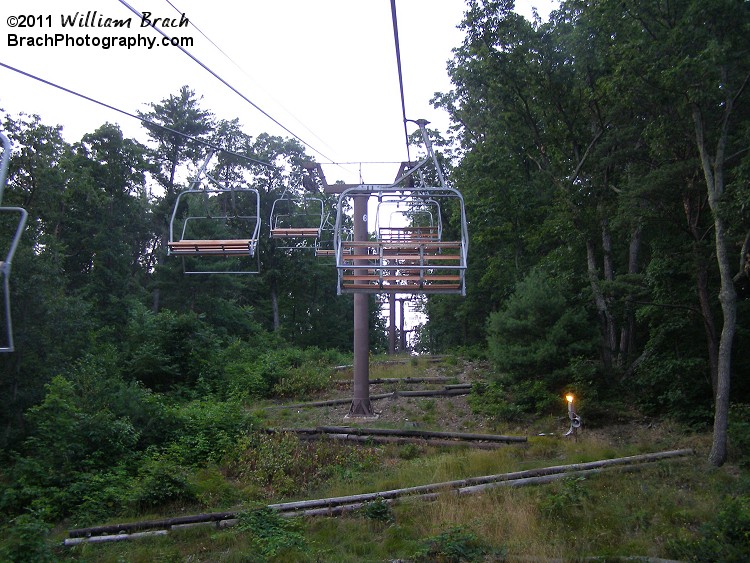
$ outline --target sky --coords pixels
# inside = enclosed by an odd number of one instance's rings
[[[255,136],[262,132],[302,138],[310,154],[319,162],[356,163],[323,166],[329,181],[390,183],[406,153],[390,0],[248,0],[244,2],[192,0],[5,0],[0,7],[0,62],[131,113],[149,110],[149,103],[162,101],[186,84],[201,98],[200,105],[220,119],[239,119],[245,133]],[[429,104],[435,92],[447,92],[452,88],[445,69],[453,48],[461,45],[462,33],[457,28],[465,9],[465,0],[397,0],[396,4],[407,118],[430,120],[430,126],[444,132],[448,126],[448,115]],[[0,66],[0,107],[13,118],[20,113],[38,114],[46,125],[62,125],[64,139],[73,143],[106,122],[119,124],[125,135],[147,143],[147,136],[139,121],[42,83]],[[175,47],[145,46],[148,41],[161,41],[162,35],[151,25],[142,26],[142,21],[126,4],[143,14],[150,12],[149,22],[161,17],[158,27],[170,36],[190,38],[194,43],[185,49],[202,65]],[[518,11],[530,19],[534,6],[544,18],[556,3],[552,0],[524,0],[516,3]],[[29,37],[39,42],[60,33],[66,41],[88,41],[89,45],[27,46]],[[110,38],[140,41],[140,46],[102,48]],[[108,19],[121,20],[132,18],[130,28],[101,27]],[[243,95],[247,101],[210,73],[204,66]],[[355,164],[385,162],[394,164]]]

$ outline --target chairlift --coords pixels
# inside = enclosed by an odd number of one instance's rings
[[[261,223],[260,214],[260,195],[257,189],[246,187],[228,187],[206,173],[206,167],[214,154],[210,152],[190,187],[178,194],[171,217],[169,231],[168,254],[182,257],[184,272],[188,274],[256,274],[260,271],[257,249]]]
[[[12,260],[27,222],[28,214],[26,210],[20,207],[8,207],[2,206],[2,199],[6,182],[11,150],[10,142],[4,134],[0,133],[0,142],[3,148],[3,152],[0,161],[0,214],[18,216],[18,219],[13,219],[16,228],[5,253],[4,259],[0,263],[0,273],[2,277],[4,317],[4,334],[0,343],[0,352],[13,352],[15,348],[14,343],[11,311],[10,288],[9,283]]]
[[[332,212],[329,211],[322,222],[320,234],[315,241],[315,256],[319,258],[330,258],[335,257],[334,239],[335,221],[332,216]]]
[[[336,228],[334,232],[339,293],[399,293],[408,294],[457,293],[465,296],[465,273],[467,268],[468,234],[464,200],[461,193],[447,185],[426,133],[426,121],[417,122],[422,132],[428,156],[418,163],[403,163],[394,182],[389,185],[363,185],[348,187],[341,192],[338,199]],[[347,241],[344,236],[342,219],[345,201],[362,196],[378,196],[378,210],[376,234],[373,240],[361,240]],[[451,204],[458,210],[459,236],[454,240],[444,240],[441,209]],[[434,165],[439,185],[426,185],[424,172],[429,164]],[[393,220],[399,214],[409,219],[406,225],[394,225]]]
[[[279,198],[273,201],[270,218],[270,237],[282,241],[279,248],[292,249],[303,249],[316,248],[316,240],[320,238],[325,218],[324,203],[320,197],[308,196],[306,192],[316,193],[319,189],[309,169],[303,177],[303,185],[304,193],[300,196],[295,194],[286,187]]]
[[[378,239],[385,242],[422,240],[429,241],[442,241],[442,215],[439,203],[433,199],[424,199],[418,198],[414,201],[404,202],[402,196],[394,197],[380,197],[376,211],[375,233]]]

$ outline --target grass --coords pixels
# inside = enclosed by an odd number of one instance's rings
[[[373,518],[374,510],[327,518],[312,518],[297,522],[288,529],[271,520],[224,530],[208,527],[175,532],[165,537],[103,545],[90,545],[57,551],[59,558],[86,562],[133,561],[284,561],[379,562],[399,559],[452,561],[450,553],[476,553],[462,561],[537,559],[617,558],[630,556],[676,558],[675,545],[695,537],[702,524],[714,517],[727,496],[750,492],[750,476],[746,470],[731,464],[717,469],[705,462],[711,437],[668,422],[653,424],[637,423],[594,429],[584,428],[576,439],[562,437],[558,419],[537,419],[529,426],[529,442],[489,451],[392,444],[373,448],[369,463],[354,463],[336,448],[317,452],[345,462],[337,470],[326,473],[326,480],[302,480],[313,461],[291,464],[278,460],[279,478],[304,498],[320,498],[400,488],[455,479],[688,447],[697,450],[694,457],[645,465],[636,472],[611,471],[583,479],[568,479],[535,487],[494,489],[481,494],[459,497],[443,495],[432,503],[408,498],[390,507],[389,518]],[[250,501],[242,490],[232,493],[214,468],[198,476],[207,503],[214,499],[217,507],[226,508],[227,499]],[[424,373],[421,359],[384,368],[376,377],[416,377]],[[438,412],[434,399],[418,399],[403,407],[410,419],[424,420]],[[248,487],[239,478],[231,485]],[[275,415],[282,419],[292,416],[279,411]],[[195,507],[184,506],[183,513],[191,513]],[[62,542],[62,530],[54,539]]]
[[[67,553],[89,561],[284,561],[382,561],[414,555],[426,538],[459,528],[513,557],[556,558],[635,556],[669,557],[669,542],[689,535],[716,512],[723,496],[737,485],[737,468],[716,469],[709,467],[702,457],[647,465],[635,473],[610,472],[585,479],[560,481],[543,486],[514,489],[501,488],[482,494],[458,498],[445,496],[432,503],[406,499],[393,507],[393,522],[374,522],[359,514],[335,518],[316,518],[300,523],[306,546],[260,559],[251,558],[253,544],[238,530],[195,529],[145,541],[101,546],[90,545]],[[509,471],[528,466],[559,464],[616,455],[628,455],[642,448],[638,442],[614,451],[599,435],[581,438],[577,443],[551,439],[535,440],[526,448],[509,448],[496,451],[443,451],[427,447],[414,459],[385,457],[379,469],[343,478],[335,478],[318,489],[313,496],[333,496],[402,487],[465,477]],[[390,446],[386,453],[397,454],[399,448]]]

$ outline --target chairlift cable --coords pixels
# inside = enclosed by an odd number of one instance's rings
[[[179,131],[155,122],[148,120],[116,107],[47,80],[4,63],[0,60],[0,66],[4,67],[15,72],[83,99],[135,119],[141,122],[193,141],[204,146],[247,161],[272,168],[277,168],[276,165],[233,152],[207,141],[191,136]]]
[[[395,0],[391,0],[391,9],[395,47],[397,66],[399,82],[402,111],[403,123],[407,154],[407,160],[411,162],[410,154],[405,103],[403,77],[400,52],[400,46],[397,21],[396,8]]]
[[[190,21],[190,25],[194,28],[229,61],[241,72],[250,79],[254,80],[255,79],[251,76],[227,53],[215,42],[199,28],[191,17]],[[295,120],[307,131],[324,145],[329,148],[332,148],[313,131],[308,127],[295,115],[280,103],[278,99],[275,99],[279,106]],[[169,0],[165,0],[177,13],[182,14],[183,12],[179,9]],[[258,86],[264,91],[272,97],[276,98],[259,83]]]
[[[309,148],[330,161],[331,159],[319,150],[303,139],[281,123],[220,76],[192,54],[180,45],[176,45],[177,48],[235,93],[257,110],[296,139]],[[143,18],[142,14],[137,10],[128,4],[127,0],[119,0],[119,2],[129,9],[140,18]],[[172,39],[159,27],[153,26],[155,30],[167,39]]]

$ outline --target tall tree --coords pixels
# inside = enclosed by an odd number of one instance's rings
[[[179,189],[177,173],[180,166],[204,158],[208,151],[200,141],[207,141],[210,134],[214,129],[213,113],[200,107],[200,100],[188,86],[183,86],[177,95],[172,95],[158,103],[154,102],[149,104],[151,111],[138,113],[149,135],[157,146],[149,151],[155,165],[154,174],[163,194],[157,194],[157,202],[154,208],[154,218],[156,230],[151,258],[150,268],[156,270],[154,286],[152,290],[154,311],[158,311],[160,304],[160,279],[158,265],[162,264],[166,255],[169,218]]]
[[[721,211],[731,196],[726,192],[735,158],[746,150],[744,137],[749,111],[747,86],[750,79],[750,64],[746,55],[750,50],[750,4],[735,0],[682,0],[668,3],[646,2],[626,6],[613,2],[602,2],[600,6],[608,9],[618,27],[612,30],[620,40],[620,53],[633,84],[645,89],[663,101],[664,107],[676,108],[680,120],[691,125],[691,136],[696,148],[713,222],[715,255],[720,279],[719,299],[722,313],[722,325],[717,358],[714,419],[714,438],[709,460],[716,465],[724,464],[727,453],[727,432],[732,350],[736,327],[736,294],[733,281],[734,273],[729,255],[731,246],[727,219]]]

